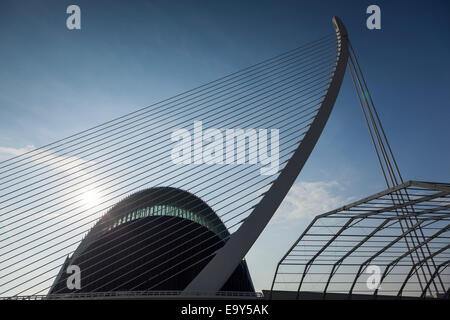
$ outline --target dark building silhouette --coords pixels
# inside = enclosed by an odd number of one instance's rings
[[[67,258],[56,279],[49,293],[126,291],[155,290],[183,290],[209,261],[212,253],[224,245],[229,232],[216,214],[204,201],[190,193],[179,189],[164,187],[159,187],[140,191],[119,202],[106,213],[88,233],[71,257]],[[221,291],[241,291],[254,292],[254,288],[244,259],[222,288]],[[69,265],[78,265],[81,271],[81,290],[68,290],[66,283],[68,275],[66,271]]]

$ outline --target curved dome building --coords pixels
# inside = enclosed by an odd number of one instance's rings
[[[71,257],[67,258],[55,280],[49,294],[76,292],[138,291],[145,290],[183,290],[208,262],[212,258],[211,254],[223,246],[229,233],[227,229],[215,212],[201,199],[190,193],[179,189],[166,187],[157,187],[138,192],[117,203],[100,219],[83,240]],[[221,291],[239,291],[254,292],[254,288],[244,259],[222,288]],[[69,290],[65,284],[68,276],[66,272],[68,265],[78,265],[81,271],[81,290]]]

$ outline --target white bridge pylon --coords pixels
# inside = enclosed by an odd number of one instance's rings
[[[337,57],[335,69],[332,79],[325,97],[316,116],[304,138],[286,165],[265,195],[237,231],[233,233],[225,245],[217,251],[214,257],[187,287],[184,292],[215,292],[219,290],[229,277],[257,239],[268,223],[292,186],[307,160],[318,140],[325,126],[336,100],[344,77],[348,59],[348,37],[346,29],[339,17],[333,17],[332,21],[335,29],[337,41]]]

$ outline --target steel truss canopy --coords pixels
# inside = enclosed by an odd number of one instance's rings
[[[449,298],[450,282],[450,271],[448,267],[450,263],[450,184],[413,181],[409,181],[340,208],[317,216],[314,219],[278,264],[272,284],[272,293],[289,291],[292,297],[299,299],[313,293],[319,293],[324,297],[358,298],[393,297]]]

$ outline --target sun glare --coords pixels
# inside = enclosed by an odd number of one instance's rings
[[[83,193],[82,198],[84,204],[91,207],[96,205],[100,203],[100,195],[96,190],[92,189]]]

